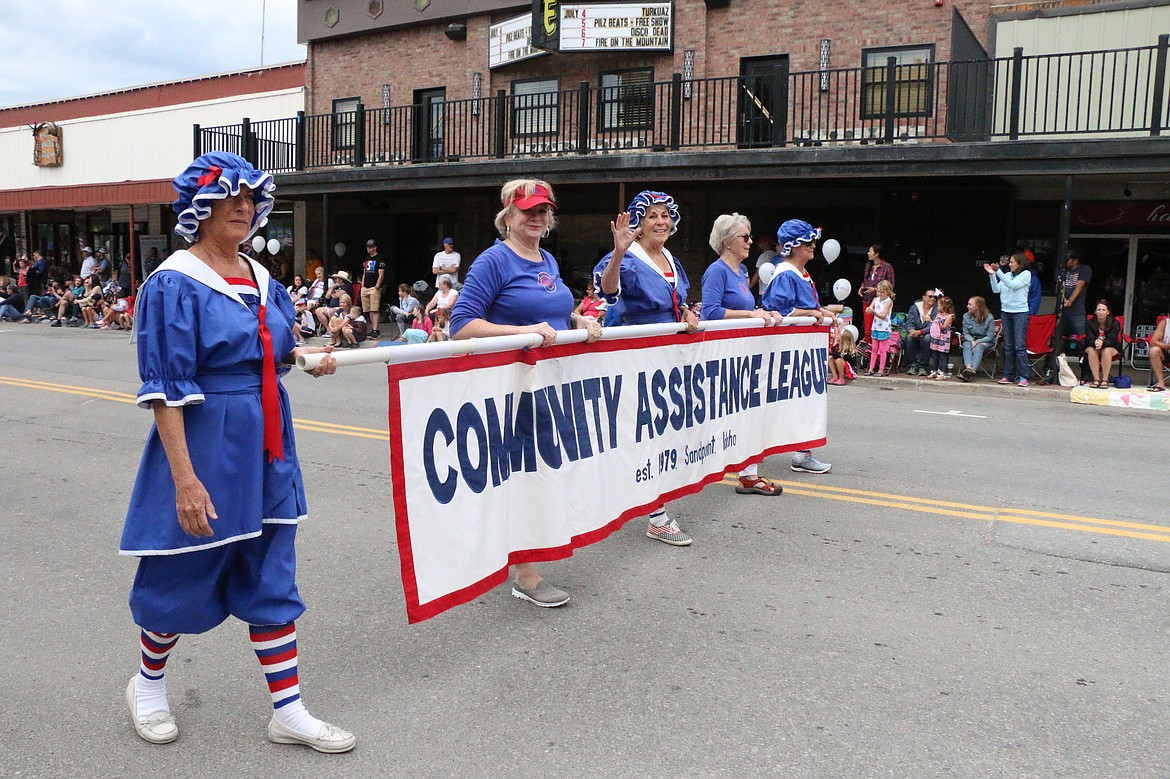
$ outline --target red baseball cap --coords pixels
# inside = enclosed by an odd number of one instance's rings
[[[536,185],[533,190],[532,194],[525,197],[514,197],[512,202],[518,208],[522,210],[528,210],[536,207],[540,205],[547,204],[556,209],[557,205],[551,198],[548,189],[540,185]]]

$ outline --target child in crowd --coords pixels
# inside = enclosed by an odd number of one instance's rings
[[[878,283],[876,296],[865,312],[873,315],[870,333],[871,348],[869,365],[866,375],[874,375],[876,366],[880,375],[889,375],[886,363],[890,348],[891,328],[890,319],[895,298],[892,285],[887,279]]]
[[[951,333],[954,316],[954,308],[952,300],[947,296],[941,294],[938,300],[938,313],[930,325],[930,351],[928,376],[936,380],[945,380],[949,378],[946,372],[947,362],[951,345]]]
[[[427,339],[428,342],[439,342],[449,340],[449,326],[450,310],[440,308],[435,311],[435,323],[432,330]]]
[[[368,325],[360,307],[352,306],[349,311],[342,329],[342,334],[346,342],[344,345],[350,348],[355,348],[367,338]]]
[[[851,330],[845,328],[841,328],[833,345],[830,350],[829,368],[831,377],[827,383],[835,385],[846,385],[855,375],[853,371],[854,363],[857,353],[857,346]]]

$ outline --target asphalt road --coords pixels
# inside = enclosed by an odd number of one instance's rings
[[[1101,777],[1170,776],[1167,613],[1170,528],[1165,509],[1167,420],[1162,415],[1072,405],[1061,393],[885,381],[832,389],[827,476],[794,474],[783,456],[766,460],[760,472],[781,479],[787,493],[779,498],[741,497],[719,484],[669,507],[696,543],[680,550],[646,539],[640,521],[544,571],[574,596],[566,608],[543,611],[515,601],[504,587],[418,626],[406,624],[389,494],[385,375],[380,366],[353,367],[330,379],[288,378],[312,515],[299,532],[299,583],[310,609],[299,622],[302,694],[313,712],[358,734],[358,748],[340,757],[267,743],[268,695],[240,622],[181,640],[168,667],[169,692],[182,734],[174,745],[151,746],[135,737],[121,693],[137,666],[137,633],[125,604],[135,562],[116,554],[123,513],[151,415],[128,402],[139,387],[132,348],[118,334],[4,324],[0,328],[0,529],[0,777],[246,776],[855,777]]]

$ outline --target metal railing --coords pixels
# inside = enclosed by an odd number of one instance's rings
[[[1021,48],[1006,58],[901,65],[891,56],[883,66],[788,73],[782,66],[762,75],[684,80],[679,73],[662,82],[597,88],[584,81],[575,89],[512,96],[501,90],[490,97],[373,109],[358,105],[356,111],[273,120],[194,129],[195,154],[218,149],[241,154],[265,170],[283,172],[344,166],[438,163],[466,160],[731,148],[1015,140],[1024,138],[1158,136],[1170,121],[1167,70],[1170,35],[1161,35],[1156,46],[1063,54],[1025,56]]]

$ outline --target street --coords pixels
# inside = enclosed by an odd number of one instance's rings
[[[633,520],[611,537],[541,571],[573,596],[565,608],[542,610],[513,599],[505,586],[415,627],[406,623],[390,497],[385,374],[382,365],[347,367],[332,377],[287,376],[311,516],[299,529],[299,586],[310,610],[298,621],[301,692],[310,711],[357,734],[356,750],[336,757],[267,742],[268,694],[242,622],[180,640],[166,673],[181,736],[175,744],[154,746],[138,740],[122,692],[138,665],[138,635],[125,602],[136,561],[117,555],[122,520],[152,414],[132,404],[139,384],[134,351],[122,334],[0,323],[0,493],[4,506],[0,552],[0,777],[257,776],[579,777],[1170,776],[1170,629],[1167,618],[1170,524],[1166,510],[1166,423],[1158,413],[1072,405],[1064,394],[945,383],[859,381],[830,389],[829,443],[817,456],[834,464],[827,476],[792,473],[786,456],[768,458],[759,471],[785,486],[781,497],[738,496],[725,484],[669,504],[670,513],[696,542],[678,549],[645,538],[645,521]]]

